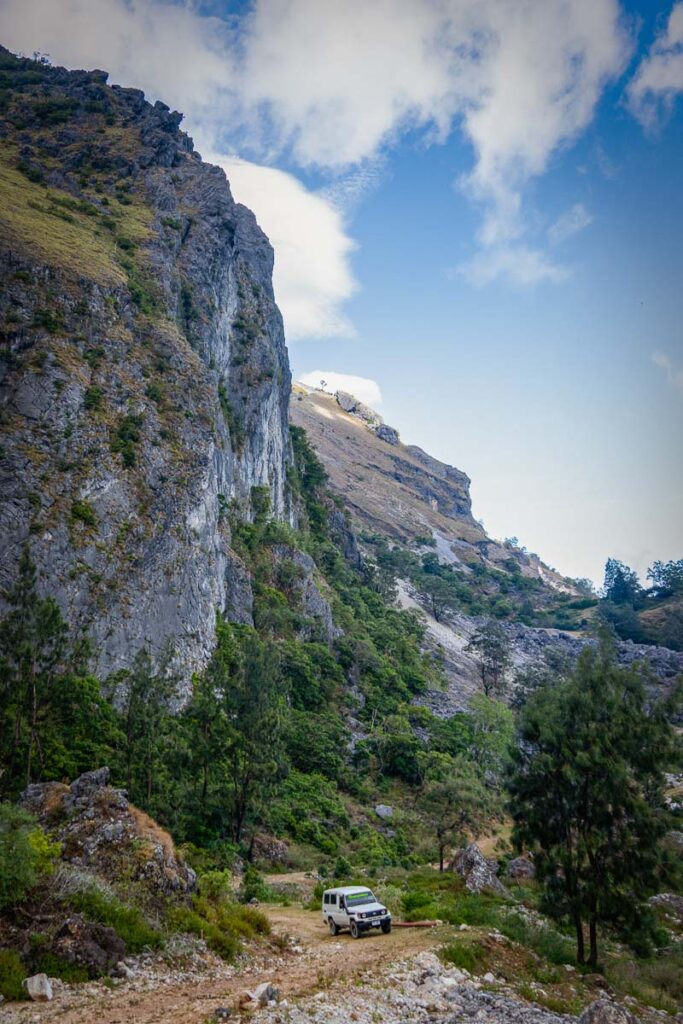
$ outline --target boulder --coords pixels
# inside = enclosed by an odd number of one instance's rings
[[[89,922],[79,915],[73,915],[66,920],[56,934],[52,946],[53,952],[58,956],[77,966],[84,968],[92,978],[108,972],[122,963],[126,952],[125,944],[113,929],[98,923]]]
[[[396,429],[385,424],[381,424],[376,427],[375,432],[380,439],[391,445],[395,446],[399,444],[400,440],[398,432]]]
[[[517,880],[530,879],[535,877],[536,871],[533,862],[527,857],[520,856],[509,861],[506,871],[509,878]]]
[[[50,980],[46,974],[42,973],[26,978],[22,983],[29,997],[32,1001],[43,1002],[52,1000],[53,996],[52,988]]]
[[[289,846],[287,842],[270,835],[259,833],[254,836],[252,844],[252,855],[254,860],[259,861],[264,861],[283,866],[287,866],[289,862]]]
[[[271,982],[263,982],[256,987],[251,994],[251,999],[260,1007],[265,1007],[270,1003],[279,1001],[279,991]]]
[[[383,804],[377,804],[374,809],[377,816],[384,820],[393,818],[393,809],[391,806]]]
[[[637,1018],[623,1007],[604,999],[600,999],[589,1005],[580,1016],[578,1024],[638,1024]]]
[[[486,858],[478,847],[476,843],[470,843],[466,848],[459,850],[449,866],[449,870],[455,871],[463,878],[466,888],[471,892],[480,892],[487,890],[503,895],[507,895],[507,890],[497,877],[497,867],[496,862]]]

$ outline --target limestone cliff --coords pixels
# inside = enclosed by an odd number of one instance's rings
[[[144,644],[157,654],[172,643],[184,681],[207,660],[213,643],[215,611],[248,622],[251,604],[250,581],[231,549],[226,511],[235,503],[248,517],[253,488],[267,488],[276,515],[287,517],[288,412],[290,377],[282,323],[272,292],[273,251],[250,211],[233,200],[224,172],[203,162],[180,127],[181,115],[160,103],[150,105],[139,90],[107,86],[104,71],[72,72],[21,59],[0,49],[0,294],[2,447],[0,451],[0,588],[11,584],[22,547],[28,541],[42,587],[55,595],[69,621],[94,639],[101,675],[125,667]]]

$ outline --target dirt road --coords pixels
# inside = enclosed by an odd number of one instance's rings
[[[355,941],[347,933],[333,938],[324,926],[319,914],[292,907],[262,907],[270,919],[275,937],[291,936],[296,947],[257,949],[244,965],[232,971],[183,982],[160,980],[153,989],[145,989],[144,979],[139,987],[134,980],[111,989],[98,985],[96,992],[79,992],[77,988],[47,1004],[15,1004],[0,1011],[0,1018],[14,1024],[41,1024],[54,1021],[60,1024],[203,1024],[218,1006],[234,1007],[239,994],[265,981],[273,982],[285,998],[291,999],[343,985],[364,975],[377,973],[390,964],[414,953],[434,948],[444,941],[444,929],[397,929],[386,935],[373,933]]]

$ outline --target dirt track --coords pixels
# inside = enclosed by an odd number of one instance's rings
[[[152,990],[139,990],[127,983],[110,990],[104,988],[96,995],[79,995],[76,989],[65,999],[61,996],[48,1004],[16,1004],[5,1010],[12,1022],[57,1022],[65,1024],[203,1024],[218,1006],[234,1007],[240,993],[266,980],[276,985],[284,998],[292,999],[334,987],[367,972],[374,973],[402,958],[439,945],[444,939],[443,928],[394,930],[390,935],[371,934],[355,941],[346,933],[334,938],[326,931],[319,914],[292,907],[262,907],[269,916],[275,936],[293,936],[302,951],[257,950],[249,962],[229,975],[179,983],[161,983]]]

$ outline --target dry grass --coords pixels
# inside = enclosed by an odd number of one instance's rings
[[[135,822],[140,837],[162,846],[166,859],[170,859],[175,857],[175,848],[171,836],[163,829],[148,815],[133,805],[129,805],[129,811]]]
[[[70,212],[69,222],[48,212],[50,194],[67,196],[57,190],[50,190],[29,181],[18,171],[9,165],[7,151],[0,158],[0,231],[4,237],[5,245],[16,247],[41,260],[68,273],[91,278],[103,284],[123,284],[126,276],[115,261],[113,243],[109,238],[96,236],[93,218],[77,212]]]

